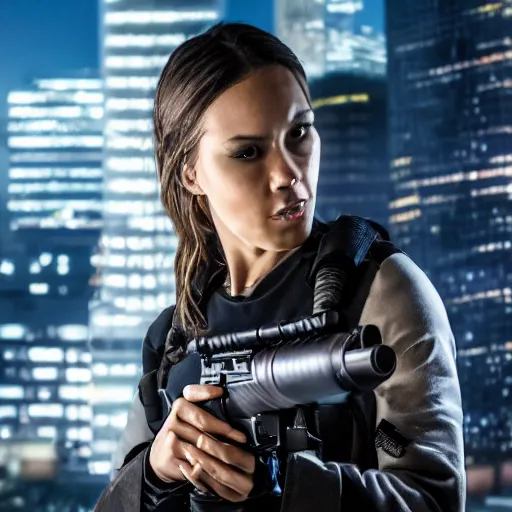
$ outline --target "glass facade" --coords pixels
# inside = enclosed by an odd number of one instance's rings
[[[512,1],[488,2],[481,0],[467,0],[463,2],[445,2],[388,0],[389,113],[391,178],[393,185],[390,222],[396,240],[428,273],[445,301],[458,345],[458,365],[463,394],[467,464],[492,463],[509,458],[512,445],[512,413],[510,392],[512,384],[512,147]]]
[[[173,263],[176,244],[170,224],[161,206],[154,162],[151,123],[154,94],[159,75],[173,49],[190,37],[204,30],[221,19],[223,0],[103,0],[101,4],[101,57],[105,89],[103,211],[104,226],[98,251],[93,260],[97,271],[93,279],[97,292],[90,305],[90,322],[93,363],[94,446],[91,472],[97,474],[109,473],[111,452],[125,424],[127,412],[139,377],[142,341],[148,327],[160,312],[175,301]]]
[[[295,52],[302,63],[309,78],[318,78],[326,73],[339,71],[384,76],[386,72],[386,45],[384,36],[373,32],[371,27],[359,26],[356,21],[357,13],[364,9],[363,0],[276,0],[275,5],[275,34]]]
[[[29,458],[33,446],[47,445],[65,472],[85,473],[91,452],[92,432],[92,412],[89,399],[91,384],[91,356],[88,345],[88,303],[90,299],[89,279],[92,274],[91,255],[101,229],[102,145],[103,92],[100,80],[92,78],[36,80],[31,89],[11,92],[8,96],[8,135],[9,165],[8,202],[10,230],[7,247],[0,251],[0,437],[5,446],[16,446],[14,459],[26,452]],[[20,465],[20,472],[30,467],[28,462]]]
[[[315,113],[315,126],[321,138],[321,155],[316,212],[323,220],[331,220],[342,214],[357,215],[370,218],[386,226],[388,222],[388,201],[389,174],[384,163],[387,159],[386,148],[386,98],[387,90],[385,81],[381,79],[342,73],[334,73],[312,81],[310,87]]]
[[[101,80],[86,78],[36,80],[31,90],[13,91],[8,96],[8,116],[9,178],[7,207],[10,214],[10,230],[15,231],[22,229],[99,229],[101,225],[102,152],[103,142],[102,126],[103,110],[103,93]]]

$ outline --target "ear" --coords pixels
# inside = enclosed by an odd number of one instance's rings
[[[197,176],[195,168],[187,164],[185,164],[182,171],[182,181],[183,185],[188,191],[194,195],[205,195],[197,180]]]

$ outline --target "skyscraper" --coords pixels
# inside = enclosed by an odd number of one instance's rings
[[[11,92],[8,97],[8,127],[9,167],[8,208],[10,216],[11,244],[0,249],[0,437],[17,443],[45,439],[55,444],[63,470],[84,472],[87,468],[92,436],[89,391],[91,379],[91,357],[88,348],[88,325],[89,279],[92,272],[90,258],[101,227],[101,165],[103,97],[101,81],[91,78],[37,80],[31,89]]]
[[[363,0],[276,0],[276,35],[294,51],[303,65],[309,78],[318,78],[329,72],[354,72],[360,75],[364,74],[384,76],[386,71],[386,49],[383,35],[375,33],[371,27],[361,26],[357,23],[356,14],[363,9]]]
[[[386,226],[388,224],[389,176],[387,169],[386,95],[387,91],[385,81],[378,77],[341,73],[332,73],[311,82],[310,87],[315,115],[315,126],[321,138],[321,150],[320,171],[317,195],[316,213],[325,220],[332,220],[342,214],[357,215],[370,218]]]
[[[458,365],[463,395],[465,439],[468,464],[489,462],[494,463],[508,457],[512,446],[512,409],[509,404],[512,381],[512,184],[512,66],[512,1],[490,2],[482,0],[447,2],[388,0],[389,113],[391,177],[393,184],[391,222],[396,240],[428,273],[445,301],[458,345]]]
[[[94,437],[97,448],[90,470],[95,473],[107,473],[110,468],[110,455],[124,425],[137,378],[142,340],[148,327],[160,311],[174,302],[174,282],[173,267],[175,240],[160,203],[153,153],[151,120],[154,94],[159,75],[173,49],[188,38],[201,32],[221,19],[223,0],[101,0],[102,61],[105,92],[104,208],[104,227],[95,264],[98,270],[94,280],[99,292],[91,304],[91,331],[94,365],[94,388],[93,397],[95,413]]]

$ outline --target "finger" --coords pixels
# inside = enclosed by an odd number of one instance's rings
[[[180,405],[175,409],[175,416],[184,422],[193,426],[200,431],[215,435],[215,434],[224,436],[232,439],[237,442],[244,443],[246,442],[246,436],[241,432],[235,429],[225,422],[220,420],[204,410],[189,402],[183,401],[185,402],[175,402]],[[168,425],[172,424],[171,420]]]
[[[191,425],[181,421],[177,421],[174,425],[173,430],[170,434],[173,434],[184,442],[181,448],[187,448],[192,445],[214,457],[228,464],[238,468],[242,471],[250,474],[254,473],[255,467],[255,457],[250,453],[233,445],[216,439],[207,433],[199,431]],[[179,454],[184,453],[179,449]]]
[[[225,443],[203,433],[201,433],[196,442],[195,445],[199,450],[208,454],[215,458],[220,460],[227,464],[235,467],[248,474],[253,474],[255,470],[255,457],[251,453],[232,445]]]
[[[203,401],[217,398],[221,397],[225,393],[222,387],[211,385],[189,385],[184,388],[183,393],[184,398],[189,401],[194,402],[199,402]]]
[[[233,490],[242,495],[248,495],[253,485],[252,477],[238,471],[231,466],[220,461],[197,449],[192,448],[192,450],[185,450],[185,456],[189,462],[196,461],[201,465],[203,471],[207,473],[219,483]]]
[[[201,475],[201,481],[212,489],[216,494],[222,498],[232,502],[239,502],[243,501],[247,499],[248,494],[241,494],[237,492],[233,489],[221,483],[214,478],[206,472],[203,467]]]
[[[183,461],[179,466],[178,466],[184,477],[200,490],[205,493],[209,492],[207,488],[200,482],[199,477],[202,473],[202,469],[200,464],[196,464],[193,468],[189,463]]]

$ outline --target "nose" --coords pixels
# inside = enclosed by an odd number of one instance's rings
[[[287,189],[292,187],[300,181],[300,171],[298,167],[291,157],[284,151],[277,148],[269,162],[270,170],[270,178],[271,188],[273,192]]]

